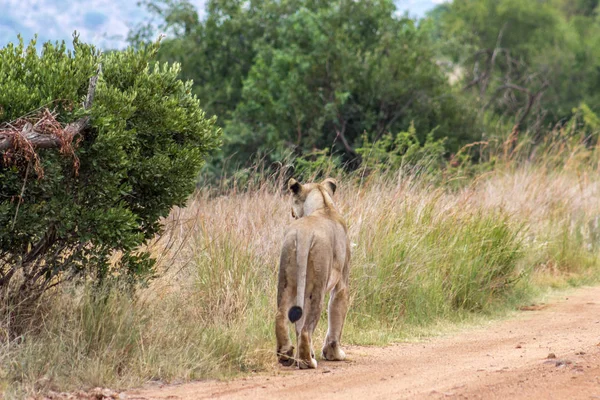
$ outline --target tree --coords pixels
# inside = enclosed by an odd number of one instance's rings
[[[130,32],[129,41],[134,47],[152,42],[157,31],[167,32],[168,36],[162,43],[158,56],[161,61],[178,62],[182,69],[182,76],[194,82],[193,91],[199,98],[207,114],[219,116],[218,123],[222,126],[240,100],[242,84],[253,62],[256,53],[255,44],[271,31],[276,23],[276,13],[270,15],[267,11],[273,2],[230,0],[209,0],[207,4],[207,17],[200,22],[196,9],[187,0],[148,0],[142,2],[152,16],[160,21],[156,26],[149,22],[138,27]]]
[[[265,154],[269,161],[281,161],[289,152],[298,155],[310,153],[315,149],[331,149],[342,154],[346,160],[356,160],[355,146],[361,142],[365,130],[374,142],[387,133],[405,131],[413,121],[420,140],[424,141],[431,130],[437,138],[448,136],[448,146],[452,149],[479,137],[474,114],[450,85],[446,76],[438,64],[427,25],[417,25],[409,19],[397,17],[394,3],[390,0],[351,1],[343,0],[324,2],[305,0],[263,1],[213,0],[208,2],[206,19],[186,34],[177,34],[163,45],[161,56],[183,62],[187,76],[194,79],[196,93],[218,117],[225,133],[222,158],[227,158],[233,167],[243,165],[257,153]]]
[[[597,54],[598,26],[593,17],[593,11],[597,6],[597,1],[582,0],[574,2],[563,0],[527,2],[515,0],[456,0],[434,14],[439,23],[437,31],[442,33],[445,54],[451,57],[454,67],[463,71],[465,93],[470,95],[475,105],[493,121],[497,117],[512,124],[514,134],[521,130],[529,130],[537,137],[544,134],[548,127],[563,123],[571,117],[573,108],[578,106],[581,101],[592,101],[594,110],[600,105],[597,101],[598,77],[597,61],[592,54]]]
[[[435,137],[449,137],[448,146],[455,148],[473,138],[477,132],[471,123],[472,113],[462,106],[437,63],[426,27],[417,27],[412,20],[395,17],[394,3],[385,1],[342,1],[311,9],[305,6],[280,22],[276,43],[262,47],[244,85],[241,102],[237,106],[232,122],[225,130],[232,151],[250,143],[249,152],[263,142],[262,149],[293,149],[300,154],[314,148],[334,148],[345,153],[347,160],[356,156],[355,145],[362,140],[362,132],[367,132],[373,141],[379,140],[385,133],[405,131],[413,122],[422,142],[430,131],[435,130]]]
[[[197,100],[191,93],[191,83],[178,80],[179,66],[153,63],[158,43],[140,49],[102,54],[75,38],[73,51],[67,51],[65,44],[45,43],[40,55],[33,40],[26,48],[22,41],[17,45],[11,44],[0,50],[0,126],[5,131],[28,123],[40,130],[49,129],[59,134],[74,123],[87,121],[72,142],[60,149],[35,147],[26,139],[13,140],[0,159],[0,250],[0,301],[3,311],[35,301],[44,290],[76,275],[86,273],[100,280],[112,272],[133,277],[152,272],[153,260],[138,247],[161,231],[160,219],[167,216],[172,206],[183,205],[194,189],[197,176],[206,155],[218,146],[220,130],[215,128],[213,119],[207,119]],[[97,76],[94,98],[87,110],[83,103],[90,92],[89,79]],[[123,254],[117,262],[111,262],[110,257],[116,252]],[[62,151],[70,146],[71,152]]]

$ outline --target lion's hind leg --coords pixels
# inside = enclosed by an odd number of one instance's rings
[[[276,351],[278,360],[282,365],[287,366],[293,365],[295,361],[294,354],[294,347],[290,339],[289,334],[288,311],[292,303],[295,296],[295,287],[288,282],[289,276],[289,270],[293,264],[295,256],[295,247],[289,246],[282,251],[280,268],[278,280],[277,307],[277,312],[275,320],[275,329],[277,345]]]
[[[294,347],[289,337],[289,334],[287,318],[287,312],[280,310],[278,310],[276,317],[276,328],[277,350],[277,355],[279,363],[285,366],[289,366],[293,365],[295,361],[294,356]]]
[[[300,369],[313,369],[317,368],[317,363],[313,349],[312,338],[322,311],[323,298],[324,292],[322,287],[317,285],[310,288],[308,301],[305,304],[306,313],[301,320],[297,322],[296,327],[298,338],[298,365]]]
[[[298,367],[301,369],[317,369],[317,362],[315,358],[314,352],[312,349],[312,335],[307,329],[303,329],[300,333],[298,339]]]

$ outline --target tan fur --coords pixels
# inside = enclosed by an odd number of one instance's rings
[[[291,223],[285,234],[280,261],[277,303],[278,307],[276,319],[277,353],[281,364],[292,365],[296,359],[299,368],[316,368],[317,364],[312,345],[312,336],[320,317],[326,292],[331,292],[328,310],[329,329],[322,351],[323,358],[330,360],[342,360],[346,357],[340,346],[341,334],[348,306],[348,285],[350,254],[350,244],[348,239],[346,225],[336,209],[332,199],[337,185],[334,179],[327,179],[322,182],[303,185],[291,178],[287,185],[292,195],[292,214],[296,220]],[[293,306],[302,308],[302,316],[295,323],[298,353],[294,359],[294,347],[289,337],[288,326],[288,314]]]

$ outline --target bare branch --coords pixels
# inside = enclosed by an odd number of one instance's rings
[[[502,39],[504,31],[509,23],[505,22],[499,32],[497,38],[496,44],[488,63],[486,72],[485,73],[485,78],[481,80],[482,84],[480,88],[480,95],[483,96],[486,91],[487,87],[489,83],[489,79],[495,66],[496,57],[501,49],[500,46]]]
[[[345,136],[346,125],[346,121],[340,116],[338,116],[342,123],[342,125],[341,129],[336,129],[336,140],[340,140],[342,143],[346,151],[350,154],[355,156],[357,154],[355,150],[350,146]]]
[[[529,90],[525,92],[529,95],[528,102],[525,108],[518,121],[516,123],[514,128],[519,129],[527,117],[533,106],[535,104],[540,100],[545,90],[549,85],[549,81],[545,81],[537,92],[532,94]]]
[[[96,87],[99,76],[102,72],[102,66],[101,62],[98,66],[98,69],[96,75],[95,75],[90,78],[86,100],[83,105],[84,109],[88,110],[91,108],[95,94]]]
[[[24,140],[34,148],[40,149],[49,148],[61,148],[65,142],[70,143],[74,137],[82,132],[89,125],[90,117],[87,116],[67,125],[64,130],[66,134],[64,138],[60,138],[55,135],[51,135],[39,131],[36,126],[28,123],[19,131],[4,130],[0,132],[0,151],[5,151],[14,147],[20,140]],[[86,99],[83,106],[86,111],[90,109],[93,101],[99,75],[101,72],[101,64],[97,74],[90,78]],[[12,126],[9,122],[8,126]],[[19,137],[14,137],[19,134]]]

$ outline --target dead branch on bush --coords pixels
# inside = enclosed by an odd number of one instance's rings
[[[77,137],[89,126],[90,117],[86,116],[63,127],[56,119],[57,115],[47,108],[43,108],[34,113],[0,125],[0,149],[3,153],[3,160],[6,165],[16,165],[20,159],[24,159],[27,164],[32,163],[39,178],[43,177],[43,172],[36,149],[57,148],[62,155],[70,156],[73,160],[74,168],[76,175],[79,168],[79,160],[73,151],[78,143]],[[101,72],[101,66],[99,66],[97,74],[90,78],[87,95],[82,107],[86,110],[90,109],[94,98],[98,77]]]

